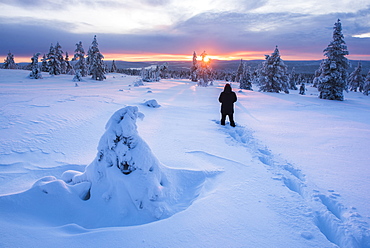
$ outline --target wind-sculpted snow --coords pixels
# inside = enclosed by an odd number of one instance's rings
[[[221,129],[235,142],[239,145],[245,146],[251,154],[252,154],[273,173],[272,179],[282,181],[283,185],[289,190],[298,194],[305,206],[310,211],[306,214],[311,216],[312,220],[319,229],[326,237],[329,241],[340,247],[370,247],[370,232],[369,225],[363,217],[358,213],[354,207],[345,207],[340,201],[340,195],[332,190],[325,192],[320,192],[312,183],[307,181],[302,171],[273,153],[267,148],[262,146],[259,141],[254,138],[251,131],[241,125],[234,128],[227,126]],[[310,233],[304,232],[301,237],[309,239],[313,238]],[[215,121],[218,125],[220,121]]]
[[[320,247],[369,247],[369,171],[367,150],[370,145],[370,98],[358,92],[347,92],[344,102],[326,101],[318,98],[318,90],[307,83],[307,93],[304,97],[294,90],[287,94],[265,93],[245,90],[237,91],[238,84],[231,85],[239,97],[234,110],[237,127],[223,126],[213,119],[219,118],[219,105],[217,98],[224,87],[225,81],[215,81],[214,86],[200,87],[188,80],[163,79],[159,82],[145,83],[145,87],[134,87],[137,78],[111,72],[103,82],[88,79],[75,84],[71,75],[50,76],[45,73],[42,80],[27,79],[29,71],[15,70],[0,70],[0,141],[0,247],[123,247],[127,248],[168,247],[274,247],[278,248],[295,247],[305,248]],[[155,99],[162,106],[158,109],[143,105],[147,99]],[[136,105],[145,116],[144,121],[135,120],[141,116],[135,107],[122,108]]]
[[[169,217],[187,208],[198,196],[207,178],[216,175],[213,173],[200,171],[173,169],[166,167],[159,162],[146,143],[137,133],[136,119],[145,117],[139,112],[137,107],[129,106],[119,110],[113,114],[106,125],[106,130],[99,142],[97,155],[91,164],[86,167],[84,172],[69,170],[65,171],[59,179],[54,176],[46,176],[35,182],[31,189],[19,194],[4,196],[0,198],[1,205],[11,209],[12,216],[22,215],[41,220],[52,225],[61,225],[74,223],[87,228],[92,228],[110,226],[119,226],[138,225]]]

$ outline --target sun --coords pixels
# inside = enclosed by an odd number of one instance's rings
[[[205,56],[203,59],[204,62],[207,63],[211,60],[210,59],[208,56]]]

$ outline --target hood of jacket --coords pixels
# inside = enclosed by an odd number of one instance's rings
[[[227,93],[231,93],[232,92],[231,85],[227,83],[224,87],[224,92]]]

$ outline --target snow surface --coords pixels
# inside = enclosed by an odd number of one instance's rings
[[[301,96],[296,90],[288,94],[238,90],[236,84],[231,85],[239,98],[235,106],[236,128],[218,125],[220,116],[218,98],[225,82],[216,82],[210,87],[198,87],[188,80],[164,80],[133,87],[138,78],[113,73],[107,75],[106,81],[95,81],[85,78],[76,88],[71,75],[50,76],[45,74],[41,80],[27,79],[29,71],[15,70],[0,70],[0,247],[370,247],[370,180],[369,154],[370,140],[370,97],[354,92],[345,93],[345,101],[320,100],[316,89],[308,86],[307,95]],[[109,166],[109,159],[99,163],[101,150],[111,158],[123,159],[120,164],[135,162],[137,168],[127,175],[123,174],[120,165]],[[158,108],[148,107],[142,103],[151,98],[162,105]],[[134,136],[134,146],[122,141]],[[143,120],[137,119],[141,112],[145,116]]]

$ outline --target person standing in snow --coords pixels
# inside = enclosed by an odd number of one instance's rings
[[[225,125],[226,116],[228,116],[230,123],[231,127],[235,127],[235,124],[233,116],[234,110],[234,104],[237,100],[237,96],[236,96],[235,92],[232,91],[231,86],[231,85],[227,83],[224,88],[224,91],[220,93],[219,100],[220,104],[221,102],[221,117],[222,115],[221,121],[221,125]]]

